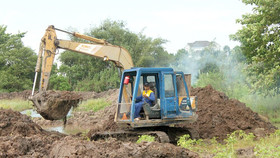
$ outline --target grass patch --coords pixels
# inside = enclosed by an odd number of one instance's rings
[[[263,97],[265,96],[255,95],[249,95],[245,97],[244,97],[241,99],[240,100],[246,104],[249,107],[256,112],[269,118],[269,120],[273,123],[280,123],[280,108],[279,110],[280,102],[280,95],[271,96]]]
[[[32,109],[33,106],[31,105],[33,105],[31,101],[24,100],[18,99],[14,99],[10,100],[0,100],[0,108],[9,109],[11,109],[16,111],[20,111],[20,112],[27,109]]]
[[[154,136],[146,135],[137,136],[139,137],[139,138],[136,143],[138,143],[138,144],[142,142],[154,142],[155,141],[155,137]]]
[[[102,98],[98,98],[100,99],[90,99],[81,103],[75,110],[76,111],[91,111],[95,112],[101,110],[110,105],[111,105],[111,102],[109,102]]]
[[[223,144],[217,142],[215,137],[214,139],[208,140],[201,140],[203,139],[195,140],[189,139],[189,135],[185,135],[181,137],[180,138],[177,143],[177,145],[191,150],[192,151],[199,153],[201,157],[202,157],[206,155],[214,155],[214,157],[237,157],[236,150],[239,149],[244,148],[242,149],[253,147],[255,156],[260,157],[280,157],[280,130],[278,130],[274,133],[270,135],[260,139],[256,140],[254,135],[252,133],[246,134],[245,132],[241,131],[236,131],[231,134],[228,135],[227,139],[225,139]]]

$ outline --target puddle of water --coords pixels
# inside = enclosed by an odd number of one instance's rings
[[[41,127],[44,129],[48,131],[55,131],[66,134],[76,134],[80,132],[87,132],[87,130],[85,129],[77,128],[79,127],[69,126],[69,125],[64,128],[64,127],[62,124],[61,126],[51,127],[52,126],[46,127]],[[37,111],[33,109],[28,109],[23,111],[22,110],[21,114],[25,114],[33,118],[38,117],[43,117],[38,113],[37,112]],[[74,108],[71,108],[67,115],[67,117],[71,116],[73,109]]]
[[[36,113],[38,112],[33,109],[28,109],[23,111],[22,110],[21,114],[24,114],[29,116],[33,118],[34,117],[43,117],[38,113]]]
[[[89,131],[86,129],[84,129],[72,126],[66,126],[65,128],[62,126],[58,126],[56,127],[41,127],[44,129],[48,131],[55,131],[66,134],[76,134],[80,132],[84,133]]]
[[[22,111],[21,114],[25,114],[32,117],[32,118],[35,117],[43,117],[38,113],[37,112],[37,111],[33,109],[29,109]],[[71,116],[73,109],[74,108],[71,108],[67,115],[67,117]]]

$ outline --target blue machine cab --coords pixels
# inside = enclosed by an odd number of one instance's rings
[[[196,112],[196,97],[190,97],[188,85],[190,86],[190,77],[182,72],[176,72],[171,68],[139,68],[135,67],[135,68],[128,69],[123,71],[120,86],[120,91],[118,100],[117,109],[115,120],[118,124],[127,124],[133,127],[143,127],[164,126],[168,126],[176,124],[181,124],[187,122],[191,122],[196,121],[197,117]],[[134,120],[135,110],[135,105],[137,102],[136,97],[141,95],[143,91],[143,83],[149,83],[151,89],[154,93],[155,97],[155,100],[152,106],[148,104],[144,104],[140,114],[142,118],[138,121]]]

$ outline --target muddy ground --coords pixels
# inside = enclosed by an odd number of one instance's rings
[[[56,132],[51,132],[43,130],[40,126],[32,121],[30,117],[11,110],[0,109],[0,157],[123,157],[191,157],[193,158],[198,157],[198,154],[174,145],[167,143],[164,144],[155,142],[151,143],[144,143],[138,144],[130,142],[125,143],[112,139],[104,141],[91,141],[87,140],[83,137],[73,136],[69,136]]]
[[[72,135],[68,136],[60,133],[45,131],[40,126],[53,126],[62,125],[63,121],[50,121],[39,118],[35,118],[31,119],[27,116],[11,110],[6,110],[0,109],[0,157],[20,157],[24,156],[29,157],[198,157],[198,154],[168,143],[156,143],[158,142],[137,144],[132,142],[121,142],[114,139],[110,139],[105,141],[96,141],[94,142],[88,141],[86,137],[80,135]],[[181,126],[187,128],[190,126],[195,127],[202,139],[209,139],[217,136],[219,140],[223,140],[229,134],[236,130],[243,130],[246,132],[252,132],[258,136],[263,136],[275,130],[275,127],[243,104],[237,100],[228,98],[225,94],[215,90],[210,86],[202,88],[192,88],[192,95],[198,96],[198,109],[197,114],[199,115],[198,120],[194,123]],[[120,129],[114,122],[115,105],[118,95],[118,90],[114,89],[101,93],[79,93],[86,99],[103,97],[114,103],[103,110],[96,112],[74,112],[72,117],[68,118],[67,125],[77,126],[81,128],[91,129],[88,135],[98,131],[116,130]]]

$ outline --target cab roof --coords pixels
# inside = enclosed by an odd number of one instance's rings
[[[173,68],[154,68],[148,67],[150,68],[140,67],[132,67],[134,68],[124,70],[124,72],[130,72],[134,71],[141,72],[151,73],[160,72],[174,72]]]

